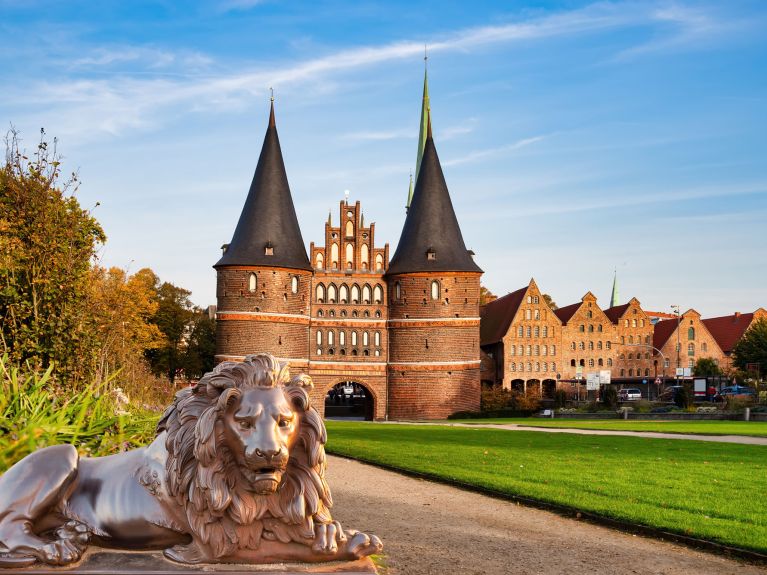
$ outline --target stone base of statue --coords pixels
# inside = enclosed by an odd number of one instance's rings
[[[59,575],[70,573],[89,575],[196,575],[215,573],[230,575],[290,575],[294,574],[307,575],[375,575],[378,571],[369,556],[353,561],[346,561],[308,564],[304,563],[285,563],[256,565],[216,564],[183,565],[164,558],[161,552],[148,552],[116,551],[93,548],[86,551],[81,560],[74,564],[65,566],[53,566],[38,564],[24,568],[0,570],[1,575]]]

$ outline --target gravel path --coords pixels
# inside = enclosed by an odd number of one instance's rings
[[[565,428],[555,428],[528,426],[521,424],[485,424],[479,423],[475,424],[457,423],[399,422],[384,422],[393,425],[433,425],[459,427],[487,428],[514,431],[531,431],[549,433],[563,433],[587,435],[601,435],[626,436],[667,439],[674,439],[742,444],[757,445],[767,445],[767,437],[732,435],[711,435],[652,432],[612,430],[600,430]]]
[[[381,571],[387,575],[514,574],[677,574],[681,575],[766,574],[767,569],[668,543],[627,534],[443,485],[408,477],[342,458],[329,457],[328,477],[335,503],[332,514],[346,527],[374,533],[383,540],[387,566]]]

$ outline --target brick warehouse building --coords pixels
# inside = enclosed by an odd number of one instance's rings
[[[216,361],[240,360],[250,353],[268,352],[290,363],[293,372],[306,372],[314,379],[313,404],[323,413],[327,393],[342,384],[365,390],[367,419],[444,418],[458,410],[478,410],[480,398],[479,298],[481,269],[473,262],[473,253],[466,249],[438,158],[426,112],[427,127],[414,190],[397,249],[389,262],[389,246],[375,247],[375,224],[365,227],[359,202],[351,205],[344,201],[339,205],[339,226],[333,226],[331,216],[325,225],[324,246],[311,245],[307,255],[292,200],[279,143],[272,103],[267,131],[253,180],[232,239],[217,264],[217,318]]]

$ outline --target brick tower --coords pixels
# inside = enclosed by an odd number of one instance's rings
[[[479,302],[481,268],[477,266],[464,243],[435,147],[427,112],[427,134],[415,188],[398,246],[386,272],[389,300],[389,361],[388,365],[389,417],[393,419],[422,418],[444,418],[457,410],[479,410],[480,391]]]
[[[225,246],[223,255],[214,267],[217,272],[217,310],[216,361],[239,360],[249,353],[268,352],[286,361],[303,372],[308,369],[309,347],[310,301],[312,270],[298,224],[284,165],[275,122],[274,105],[272,100],[268,127],[252,183],[231,242]]]

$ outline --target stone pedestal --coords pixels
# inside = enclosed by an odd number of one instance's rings
[[[73,565],[62,567],[55,567],[38,564],[24,568],[0,569],[0,575],[59,575],[63,574],[102,575],[197,575],[215,573],[231,575],[376,575],[377,571],[373,562],[369,557],[351,562],[308,563],[253,565],[219,564],[182,565],[165,559],[161,552],[108,551],[101,549],[86,552],[81,561]]]

